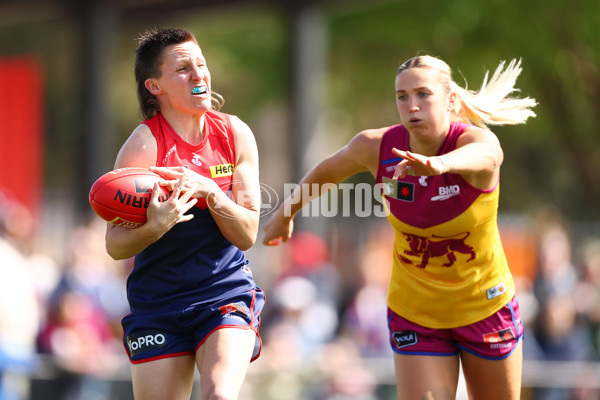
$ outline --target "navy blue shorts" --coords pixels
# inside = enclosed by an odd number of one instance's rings
[[[239,295],[209,303],[193,305],[182,310],[167,313],[138,315],[130,314],[124,317],[121,322],[124,330],[123,342],[131,363],[136,364],[160,359],[185,355],[194,355],[197,350],[212,333],[219,329],[229,328],[252,329],[256,334],[256,342],[251,361],[259,357],[262,346],[262,342],[259,335],[260,315],[264,305],[265,297],[262,289],[256,288]]]

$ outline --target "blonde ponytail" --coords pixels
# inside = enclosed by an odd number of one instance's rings
[[[538,104],[535,99],[527,98],[508,97],[513,93],[519,91],[515,86],[516,80],[522,70],[520,66],[521,62],[514,59],[504,68],[505,63],[501,62],[488,82],[489,73],[486,73],[481,89],[476,92],[461,87],[452,80],[450,67],[443,61],[434,57],[425,55],[412,58],[402,64],[398,70],[397,75],[407,69],[421,67],[439,70],[441,83],[449,93],[454,91],[457,95],[457,100],[455,108],[452,113],[454,119],[482,127],[489,125],[523,124],[528,118],[536,115],[531,109]]]
[[[508,97],[513,93],[519,91],[515,86],[516,81],[522,70],[520,66],[520,60],[513,59],[504,70],[505,63],[501,62],[488,82],[489,71],[485,76],[480,90],[476,92],[459,87],[453,80],[451,84],[451,90],[457,93],[458,104],[455,110],[456,117],[461,120],[482,127],[489,125],[505,125],[525,123],[528,118],[537,115],[530,109],[537,105],[537,101],[528,97],[524,98]]]

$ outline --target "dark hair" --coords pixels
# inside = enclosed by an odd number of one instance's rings
[[[145,81],[150,78],[160,78],[161,56],[163,49],[170,45],[174,45],[190,41],[197,43],[195,36],[189,30],[174,28],[160,28],[146,31],[138,37],[138,47],[136,53],[134,73],[136,81],[138,98],[140,106],[140,112],[144,119],[150,119],[160,111],[160,107],[156,98],[145,86]]]

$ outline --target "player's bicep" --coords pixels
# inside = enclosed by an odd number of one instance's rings
[[[233,200],[239,205],[245,208],[257,211],[260,209],[259,159],[257,146],[253,135],[250,129],[247,125],[237,118],[233,117],[234,134],[236,149],[237,160],[233,175],[232,190]]]
[[[255,211],[259,211],[260,207],[260,189],[258,175],[253,167],[246,163],[241,163],[236,166],[233,177],[232,186],[232,196],[235,203],[247,209]]]
[[[496,135],[489,130],[476,127],[472,127],[465,131],[459,138],[457,142],[457,149],[469,145],[474,145],[479,146],[482,150],[486,151],[495,158],[498,166],[503,162],[503,153],[500,142]]]
[[[339,150],[326,158],[323,162],[332,175],[332,179],[335,183],[340,182],[352,175],[362,172],[371,171],[376,171],[380,139],[372,134],[372,132],[362,132],[357,135],[347,144]]]

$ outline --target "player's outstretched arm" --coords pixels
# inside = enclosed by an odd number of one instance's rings
[[[328,191],[350,176],[360,172],[368,171],[376,175],[380,141],[383,134],[387,128],[363,131],[357,135],[346,145],[336,152],[325,158],[314,167],[304,176],[290,196],[286,198],[276,211],[271,216],[264,228],[265,233],[262,244],[272,246],[286,241],[291,237],[293,230],[293,218],[304,206]]]

